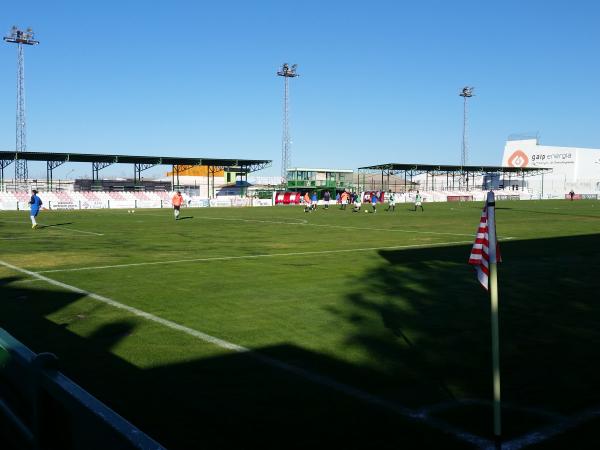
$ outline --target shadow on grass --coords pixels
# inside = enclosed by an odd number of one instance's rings
[[[177,220],[181,221],[182,220],[192,219],[195,217],[191,216],[181,216],[183,217],[179,217]]]
[[[487,293],[478,284],[473,270],[467,263],[470,245],[421,249],[379,251],[383,262],[355,281],[361,290],[347,296],[345,305],[335,312],[348,321],[377,316],[387,331],[383,333],[374,327],[357,326],[348,341],[350,347],[366,348],[375,359],[389,362],[389,372],[399,384],[411,386],[415,392],[402,395],[409,403],[427,401],[433,394],[424,390],[424,385],[437,386],[437,401],[472,398],[491,399],[490,307]],[[560,238],[502,242],[501,249],[504,262],[499,267],[501,362],[503,402],[507,405],[536,408],[569,414],[600,404],[600,386],[597,382],[600,358],[600,234]],[[464,429],[489,437],[491,425],[491,408],[487,408],[488,427],[478,424],[471,412],[457,410],[440,415]],[[504,411],[508,434],[517,434],[539,422],[539,416],[514,423],[515,408]]]
[[[248,354],[223,352],[221,356],[143,368],[134,365],[115,354],[116,348],[126,338],[135,339],[137,321],[122,319],[103,325],[84,337],[71,332],[72,323],[93,319],[94,309],[87,303],[79,309],[73,304],[84,298],[80,294],[48,289],[44,283],[38,283],[33,287],[17,276],[0,279],[0,326],[35,351],[50,351],[59,356],[59,369],[102,401],[170,449],[205,448],[280,448],[292,449],[321,448],[397,448],[402,445],[447,448],[464,448],[464,444],[443,433],[368,404],[265,364]],[[280,345],[257,350],[263,354],[297,364],[302,367],[333,373],[353,373],[355,367],[292,345]],[[60,324],[47,318],[67,306],[74,312],[70,315],[63,314]],[[0,394],[3,394],[3,380],[0,370]],[[158,345],[164,350],[166,343],[161,341]],[[59,434],[60,424],[56,424],[55,431]],[[174,346],[173,352],[182,351]]]
[[[67,222],[67,223],[49,224],[40,224],[38,225],[38,229],[49,228],[54,227],[58,227],[62,226],[71,225],[74,223],[72,222]]]

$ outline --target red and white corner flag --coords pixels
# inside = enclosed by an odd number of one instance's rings
[[[478,279],[481,285],[487,290],[489,290],[489,285],[490,263],[502,262],[496,237],[495,214],[495,204],[494,193],[490,191],[487,195],[487,200],[482,212],[479,226],[469,260],[469,264],[474,265],[476,270]]]
[[[486,203],[482,213],[475,241],[469,259],[469,263],[475,266],[479,282],[490,293],[491,309],[492,359],[493,365],[493,400],[494,422],[494,434],[499,440],[501,435],[501,396],[500,373],[499,332],[499,321],[497,267],[497,262],[501,261],[496,235],[495,212],[495,203],[494,194],[490,191],[487,195]]]

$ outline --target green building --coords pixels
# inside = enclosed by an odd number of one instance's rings
[[[336,192],[340,192],[346,190],[350,191],[354,188],[353,183],[353,170],[341,169],[322,169],[300,168],[293,168],[287,170],[287,190],[292,191],[317,191],[320,199],[323,191],[329,190],[333,197]]]

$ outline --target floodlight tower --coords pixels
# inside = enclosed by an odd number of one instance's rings
[[[466,86],[460,91],[459,96],[463,97],[464,101],[463,124],[463,136],[462,143],[461,164],[461,168],[468,165],[469,161],[468,135],[467,131],[468,127],[468,99],[472,97],[474,88]]]
[[[22,152],[26,152],[26,125],[25,102],[25,95],[24,54],[24,45],[36,45],[40,42],[35,40],[33,31],[30,27],[25,31],[20,30],[15,26],[13,26],[9,35],[3,38],[5,42],[17,44],[17,100],[16,123],[16,153]],[[15,182],[20,181],[24,181],[28,178],[27,161],[22,159],[15,160]]]
[[[296,72],[297,64],[294,64],[290,67],[287,63],[284,63],[281,69],[276,74],[284,78],[284,112],[283,123],[282,146],[282,151],[281,174],[284,183],[287,179],[287,169],[289,168],[291,161],[291,139],[289,127],[289,79],[299,76]]]

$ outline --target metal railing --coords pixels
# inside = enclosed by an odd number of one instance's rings
[[[162,446],[87,392],[57,370],[58,360],[53,354],[45,353],[35,354],[0,327],[0,419],[4,416],[3,424],[0,428],[0,447],[3,443],[10,448],[29,449],[99,450],[103,449],[165,449]]]

